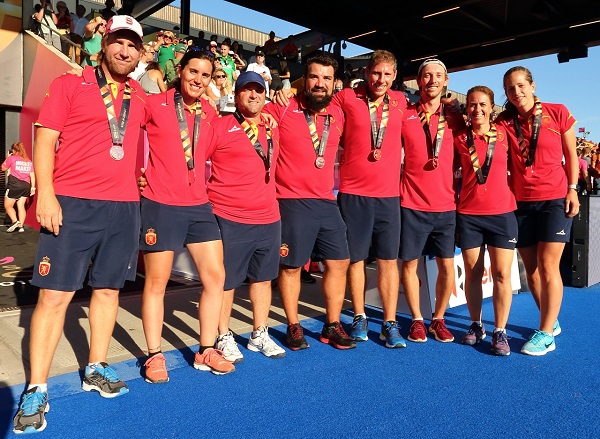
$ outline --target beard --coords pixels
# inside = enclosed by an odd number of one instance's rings
[[[316,112],[320,111],[328,106],[332,99],[332,94],[327,94],[324,96],[317,96],[312,93],[315,89],[314,88],[309,92],[305,91],[304,95],[308,108]]]
[[[119,63],[114,57],[106,57],[105,55],[104,60],[106,66],[112,77],[125,77],[135,70],[136,64],[133,60],[128,63],[126,64]]]

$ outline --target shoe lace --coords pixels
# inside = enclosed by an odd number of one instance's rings
[[[505,332],[500,331],[494,334],[496,334],[496,344],[507,344],[508,342],[508,338]]]
[[[397,322],[386,322],[386,331],[388,336],[393,338],[397,338],[400,337],[400,331]]]
[[[109,366],[105,366],[100,370],[96,369],[107,381],[112,382],[116,382],[120,381],[117,375],[115,370],[111,367]]]
[[[159,368],[164,368],[166,361],[165,357],[161,355],[154,355],[149,359],[147,364],[148,366],[156,369]]]
[[[47,398],[46,394],[42,392],[33,392],[35,393],[26,394],[23,399],[22,404],[21,402],[20,408],[25,415],[30,415],[36,413],[42,405],[46,402]]]
[[[290,326],[290,333],[292,338],[294,339],[298,339],[302,337],[303,337],[303,331],[300,325],[295,324]]]
[[[532,344],[536,346],[540,346],[543,344],[544,340],[547,336],[548,335],[544,332],[539,330],[536,330],[533,336],[530,340]]]
[[[337,322],[334,328],[334,332],[338,335],[343,338],[349,338],[348,334],[345,331],[341,323]]]
[[[444,320],[440,319],[434,320],[435,324],[435,330],[442,335],[445,336],[451,335],[445,324]]]

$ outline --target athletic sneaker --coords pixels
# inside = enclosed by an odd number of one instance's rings
[[[129,390],[126,384],[119,379],[115,371],[106,362],[102,362],[94,366],[86,366],[82,387],[84,391],[98,391],[103,398],[114,398],[126,394]]]
[[[44,415],[49,411],[48,392],[40,392],[36,386],[28,390],[23,394],[19,408],[13,419],[14,425],[13,432],[17,434],[26,434],[40,432],[46,428],[47,422]]]
[[[148,358],[144,364],[145,370],[145,381],[152,384],[165,383],[169,381],[168,373],[166,367],[166,359],[162,353],[158,353]]]
[[[554,337],[546,332],[537,329],[534,333],[532,338],[525,343],[521,350],[521,352],[528,355],[537,356],[541,356],[547,353],[555,350],[556,346],[554,341]]]
[[[7,232],[10,233],[14,232],[15,230],[21,226],[20,222],[19,221],[15,221],[15,222],[11,224],[12,225],[8,227]]]
[[[25,231],[23,227],[20,227],[18,230],[19,233],[23,233]]]
[[[494,355],[501,356],[506,356],[510,355],[510,347],[508,343],[508,338],[505,332],[501,331],[493,332],[491,347],[491,351]]]
[[[247,348],[252,351],[261,353],[270,358],[283,358],[286,354],[285,350],[276,344],[271,338],[268,333],[268,327],[259,327],[257,331],[253,331],[248,342]]]
[[[320,337],[320,341],[324,343],[329,344],[338,349],[351,349],[356,347],[356,342],[350,337],[348,335],[343,328],[340,322],[337,321],[330,324],[325,324],[322,330]]]
[[[224,353],[217,349],[206,349],[203,354],[196,352],[194,360],[194,368],[198,370],[209,371],[216,375],[224,375],[235,371],[235,366],[229,361],[224,358],[223,354]]]
[[[218,336],[215,344],[215,348],[223,353],[224,358],[228,361],[234,364],[242,363],[244,358],[235,340],[232,332],[228,331],[226,334]]]
[[[306,340],[303,334],[303,329],[299,323],[295,323],[297,324],[288,325],[287,328],[286,342],[289,348],[294,351],[305,349],[310,347]]]
[[[561,334],[562,330],[558,320],[557,318],[553,326],[553,331],[552,335],[555,337]]]
[[[312,284],[316,283],[316,279],[307,271],[304,269],[302,269],[301,272],[301,282],[303,283]]]
[[[350,337],[356,341],[368,341],[368,322],[367,317],[362,315],[358,315],[354,317],[351,329]]]
[[[386,340],[386,347],[391,348],[402,348],[406,347],[406,343],[400,333],[399,329],[400,329],[396,321],[387,321],[382,324],[380,336],[380,340]]]
[[[468,331],[462,338],[462,344],[471,346],[475,345],[479,343],[486,338],[486,333],[484,325],[477,322],[473,322],[470,326]]]
[[[413,342],[426,342],[427,340],[426,329],[423,320],[414,320],[411,325],[409,332],[408,339]]]
[[[450,342],[454,341],[454,337],[450,331],[446,327],[444,319],[434,319],[430,325],[429,332],[434,335],[436,340],[442,342]]]

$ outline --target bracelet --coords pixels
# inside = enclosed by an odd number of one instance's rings
[[[579,186],[575,184],[570,184],[569,186],[568,184],[568,189],[578,190],[579,188]]]

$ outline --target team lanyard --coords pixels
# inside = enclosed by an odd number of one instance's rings
[[[270,127],[265,124],[268,149],[266,155],[257,135],[248,121],[240,114],[238,109],[234,114],[236,119],[243,129],[258,155],[262,160],[265,167],[266,175],[265,179],[267,183],[270,179],[270,171],[274,149]]]
[[[126,129],[129,112],[131,92],[131,88],[128,80],[126,80],[123,98],[118,122],[117,124],[112,95],[103,71],[98,65],[95,69],[95,74],[102,98],[106,108],[108,121],[112,139],[112,145],[109,152],[111,157],[115,160],[121,160],[124,156],[123,141]]]
[[[477,178],[478,184],[485,184],[487,180],[491,166],[497,137],[497,130],[495,124],[491,124],[490,128],[487,151],[485,161],[483,167],[481,167],[479,161],[473,137],[473,133],[469,126],[467,130],[467,142],[470,156],[474,171]]]
[[[373,149],[372,154],[375,161],[380,160],[381,156],[381,149],[389,117],[389,97],[386,92],[383,101],[382,117],[378,128],[377,123],[377,105],[373,102],[367,99],[371,123],[371,130],[373,142]]]
[[[187,164],[188,172],[188,180],[191,185],[195,180],[194,151],[197,144],[200,132],[200,127],[202,108],[200,100],[196,99],[194,110],[194,119],[193,138],[190,142],[189,129],[187,123],[182,95],[178,90],[174,94],[174,100],[177,118],[180,130],[181,140],[183,149]]]
[[[435,144],[432,140],[428,120],[419,100],[417,103],[417,109],[420,120],[425,134],[432,158],[432,163],[434,168],[437,168],[438,164],[438,159],[443,139],[445,128],[445,106],[441,103],[441,113],[438,122]]]
[[[514,116],[514,123],[518,144],[520,148],[522,157],[524,158],[526,167],[532,166],[534,161],[537,144],[541,126],[542,114],[542,103],[536,98],[534,104],[534,112],[531,136],[529,143],[529,149],[525,137],[524,139],[517,112]]]
[[[324,167],[325,163],[324,157],[325,153],[326,145],[328,138],[330,126],[330,121],[331,115],[326,115],[321,140],[319,141],[317,129],[316,125],[312,117],[310,112],[308,110],[304,110],[305,119],[306,119],[311,137],[314,149],[317,156],[315,162],[315,166],[319,169]]]

